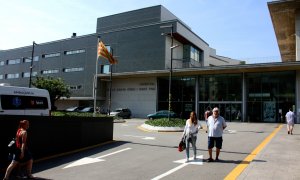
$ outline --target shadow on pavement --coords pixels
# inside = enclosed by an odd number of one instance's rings
[[[10,177],[10,180],[19,180],[24,179],[22,180],[26,179],[31,180],[29,179],[31,178],[23,177]],[[54,179],[50,179],[38,177],[36,177],[30,179],[38,180],[52,180]]]
[[[48,160],[43,160],[39,162],[34,162],[33,165],[32,174],[36,173],[64,164],[75,161],[84,157],[93,155],[122,145],[127,143],[129,142],[121,141],[114,141],[111,143],[103,145],[93,148],[75,153],[71,153],[67,155],[57,155],[57,157],[46,159]],[[27,178],[23,176],[19,176],[18,174],[23,174],[20,172],[16,173],[14,169],[10,177],[10,180],[14,180],[27,179]],[[4,176],[6,169],[1,169],[0,176],[1,180]],[[40,177],[36,177],[33,179],[42,180],[52,180]]]
[[[226,160],[220,159],[217,161],[211,162],[214,163],[222,163],[237,164],[250,164],[250,163],[255,161],[256,162],[267,162],[263,160],[259,160],[247,161],[233,160]]]
[[[123,141],[114,141],[114,142],[97,147],[87,150],[82,151],[68,155],[61,156],[53,158],[39,162],[33,164],[33,173],[41,172],[42,171],[65,164],[75,161],[79,159],[99,153],[122,145],[127,143],[129,142]]]
[[[178,145],[174,146],[170,146],[162,145],[153,144],[139,143],[128,142],[126,143],[135,144],[149,146],[153,146],[160,147],[169,148],[177,150],[178,149]],[[221,150],[221,153],[228,153],[239,154],[243,154],[247,155],[251,152],[243,152],[229,151],[225,151]],[[203,149],[197,148],[197,150],[204,151],[208,151],[207,149]],[[215,149],[212,151],[215,152]],[[190,148],[192,148],[191,146]]]

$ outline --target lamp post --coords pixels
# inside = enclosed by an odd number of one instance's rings
[[[169,80],[169,84],[168,91],[169,89],[168,104],[168,120],[170,120],[171,105],[172,91],[171,87],[172,85],[172,79],[173,63],[173,49],[178,46],[176,45],[175,47],[173,44],[173,33],[174,29],[173,28],[173,24],[169,25],[163,26],[160,26],[160,28],[171,28],[170,36],[171,38],[171,44],[170,49],[171,53],[170,60],[170,65]],[[164,34],[165,33],[161,34],[164,35]]]
[[[34,53],[34,49],[35,45],[38,45],[34,42],[36,41],[33,41],[32,48],[31,62],[30,67],[29,83],[29,89],[31,87],[32,81],[32,71],[33,67]]]

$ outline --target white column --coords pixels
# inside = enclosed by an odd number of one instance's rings
[[[296,61],[300,61],[300,11],[298,11],[300,10],[296,11],[295,24],[295,32],[296,48]]]
[[[297,116],[295,124],[296,123],[298,123],[299,125],[300,121],[300,72],[299,69],[296,73],[296,93],[295,91],[296,95],[296,114]]]

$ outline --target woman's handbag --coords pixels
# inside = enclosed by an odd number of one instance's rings
[[[183,137],[180,142],[178,146],[178,151],[181,152],[186,149],[186,147],[185,138]]]

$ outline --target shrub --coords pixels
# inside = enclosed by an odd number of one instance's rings
[[[169,121],[168,118],[162,118],[160,119],[148,120],[144,123],[152,126],[167,127],[184,127],[186,122],[186,120],[177,118],[171,118]]]
[[[93,117],[93,113],[91,112],[80,113],[78,112],[72,112],[56,111],[52,111],[51,114],[53,116],[66,116],[70,117],[71,116],[86,117]],[[96,117],[106,117],[107,115],[96,113]]]

